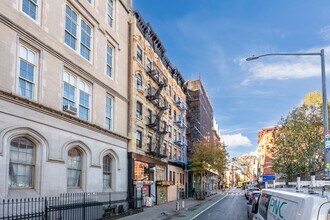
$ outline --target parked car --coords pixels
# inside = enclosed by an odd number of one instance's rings
[[[325,220],[329,219],[330,207],[330,202],[328,198],[329,194],[325,194],[327,195],[323,197],[321,193],[317,194],[311,194],[307,192],[303,193],[299,192],[293,192],[271,189],[263,189],[259,197],[258,201],[252,203],[252,208],[250,213],[250,217],[254,220],[273,220],[277,219],[294,220]]]
[[[245,194],[246,199],[248,199],[250,195],[251,195],[253,191],[259,191],[259,188],[254,187],[246,189]]]
[[[250,194],[249,195],[248,199],[249,203],[252,203],[253,200],[259,197],[259,196],[261,192],[258,190],[256,191],[254,191]]]
[[[249,200],[247,203],[247,215],[249,220],[252,220],[254,215],[252,212],[252,207],[255,206],[256,203],[258,203],[258,198],[260,197],[256,197],[252,200]]]

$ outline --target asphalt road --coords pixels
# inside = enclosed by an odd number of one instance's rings
[[[223,199],[208,209],[198,216],[195,220],[247,220],[247,204],[246,206],[247,201],[244,196],[244,191],[240,189],[233,189],[235,190],[227,191],[228,195]]]

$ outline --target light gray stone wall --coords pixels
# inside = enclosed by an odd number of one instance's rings
[[[28,17],[21,9],[22,0],[5,0],[0,2],[0,146],[0,198],[7,197],[18,197],[52,195],[74,191],[67,188],[67,179],[66,158],[68,150],[73,147],[78,147],[83,153],[83,161],[82,188],[73,190],[90,192],[111,191],[126,194],[127,188],[127,146],[128,70],[128,23],[130,15],[127,10],[131,7],[130,1],[124,1],[125,7],[119,0],[115,0],[115,24],[113,29],[106,24],[106,0],[94,0],[94,4],[90,5],[86,0],[73,1],[55,0],[43,0],[41,5],[40,18],[37,22]],[[36,144],[36,153],[34,185],[33,189],[8,190],[10,141],[17,136],[24,136]],[[62,111],[63,87],[63,72],[65,68],[92,85],[90,121],[85,122],[72,115]],[[93,26],[92,52],[92,59],[88,61],[64,43],[65,23],[65,9],[67,3],[71,6]],[[36,76],[36,98],[31,101],[19,96],[18,83],[19,66],[18,61],[20,42],[28,45],[38,51],[38,72]],[[109,153],[113,160],[112,176],[113,180],[111,189],[103,189],[102,157]],[[105,99],[108,94],[114,98],[113,120],[114,130],[108,131],[105,127]],[[110,79],[106,74],[106,44],[110,44],[115,48],[114,77]]]

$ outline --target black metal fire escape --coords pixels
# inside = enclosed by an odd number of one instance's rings
[[[167,125],[165,121],[162,127],[161,124],[161,118],[164,112],[164,111],[168,109],[168,105],[165,99],[161,97],[161,91],[167,86],[167,82],[165,80],[161,81],[159,77],[159,72],[156,71],[158,70],[152,70],[148,72],[148,74],[158,86],[156,90],[157,91],[151,91],[151,94],[147,94],[146,98],[153,103],[153,104],[158,110],[155,116],[153,122],[151,119],[151,123],[147,124],[147,126],[155,132],[156,136],[156,143],[152,146],[151,150],[147,152],[147,154],[161,158],[167,158],[167,153],[165,148],[162,153],[161,149],[165,135],[167,132]]]

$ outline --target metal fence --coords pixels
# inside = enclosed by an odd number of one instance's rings
[[[118,214],[124,213],[128,208],[128,203],[127,199],[118,200],[112,200],[112,194],[109,192],[95,192],[93,193],[69,193],[54,197],[25,198],[19,199],[4,199],[0,201],[0,220],[28,219],[35,220],[88,220],[103,219]]]

